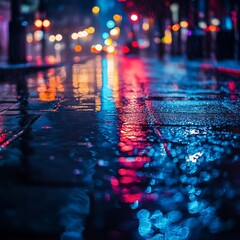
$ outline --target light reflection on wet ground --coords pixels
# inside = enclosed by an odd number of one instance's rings
[[[187,69],[176,62],[163,65],[154,59],[118,58],[110,56],[104,58],[98,57],[85,63],[19,77],[10,84],[6,82],[0,83],[2,91],[0,95],[0,140],[1,148],[0,157],[1,199],[0,216],[1,232],[10,239],[61,239],[118,239],[214,239],[239,239],[239,186],[240,182],[238,174],[240,145],[239,138],[239,80],[233,77],[219,76],[199,70]]]

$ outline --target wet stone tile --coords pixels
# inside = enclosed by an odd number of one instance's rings
[[[174,125],[181,125],[214,126],[238,126],[240,118],[238,113],[234,112],[231,108],[225,106],[223,102],[216,101],[211,101],[146,101],[146,105],[150,115],[152,115],[152,119],[153,123],[159,124]]]

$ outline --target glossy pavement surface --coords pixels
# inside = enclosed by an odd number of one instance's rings
[[[50,239],[122,240],[219,239],[240,239],[240,142],[239,115],[240,104],[239,97],[240,79],[195,69],[187,69],[182,62],[170,62],[163,64],[155,59],[142,59],[111,56],[103,57],[99,56],[82,64],[58,68],[32,74],[15,76],[11,79],[0,83],[0,231],[0,239]]]

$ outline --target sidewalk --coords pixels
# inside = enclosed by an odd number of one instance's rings
[[[83,63],[91,58],[89,57],[83,56],[78,62],[68,61],[59,62],[53,63],[43,63],[31,62],[15,64],[10,64],[5,61],[0,62],[0,76],[6,76],[7,74],[11,74],[27,73],[50,68],[60,67],[60,66],[72,64],[77,63]]]
[[[199,66],[205,62],[189,62],[182,59],[172,59],[164,63],[157,59],[122,58],[112,55],[107,58],[95,58],[82,64],[75,64],[63,71],[55,71],[42,81],[38,81],[38,74],[31,74],[15,84],[0,81],[0,190],[2,194],[0,200],[0,229],[1,239],[19,240],[23,239],[46,240],[69,239],[72,235],[79,239],[90,240],[95,239],[116,240],[161,239],[163,235],[170,239],[240,239],[239,182],[240,156],[240,141],[239,122],[240,99],[238,79],[205,71],[199,71]],[[24,99],[27,94],[27,101],[19,102],[19,95]]]
[[[207,71],[217,71],[217,72],[225,74],[230,75],[240,76],[240,62],[239,62],[236,60],[227,60],[219,61],[211,60],[195,61],[191,61],[187,60],[187,67],[193,68],[192,67],[196,68],[200,68]]]
[[[222,74],[229,75],[240,76],[240,61],[234,60],[222,60],[222,61],[211,59],[204,59],[188,60],[186,56],[176,57],[166,56],[164,59],[163,64],[167,64],[170,63],[176,65],[176,67],[194,69],[201,69],[207,71],[215,71]]]
[[[202,69],[211,70],[216,70],[216,71],[224,74],[240,76],[240,62],[239,62],[235,60],[226,60],[224,61],[219,61],[215,63],[206,63],[200,64],[200,66]]]
[[[206,60],[190,60],[182,58],[169,58],[169,60],[168,61],[183,64],[184,67],[191,68],[196,68],[196,69],[200,68],[207,71],[217,71],[217,72],[229,75],[240,76],[240,63],[236,60],[226,60],[222,61]],[[0,76],[3,76],[7,74],[15,74],[32,72],[40,70],[48,69],[49,68],[53,68],[65,65],[77,63],[83,63],[91,58],[89,57],[83,56],[80,60],[79,62],[74,62],[68,61],[52,63],[38,63],[30,62],[18,64],[9,64],[6,62],[0,62]]]

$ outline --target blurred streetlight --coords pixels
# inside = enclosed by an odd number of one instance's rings
[[[99,14],[100,10],[101,9],[97,6],[94,6],[92,9],[92,13],[96,15],[97,14]]]
[[[60,53],[63,48],[63,47],[62,43],[60,43],[63,39],[63,38],[62,34],[59,33],[55,35],[50,35],[48,40],[52,43],[55,43],[54,45],[55,52],[56,56],[55,56],[57,61],[60,62],[61,60],[61,55]],[[58,42],[56,43],[54,42]]]
[[[45,51],[46,51],[45,34],[46,30],[50,27],[51,23],[48,19],[39,19],[41,18],[34,20],[34,26],[38,29],[42,31],[42,36],[41,40],[42,46],[41,52],[42,62],[46,61],[45,60],[45,56],[46,54]]]
[[[130,20],[133,22],[137,22],[139,18],[137,14],[136,13],[132,13],[130,16]]]

